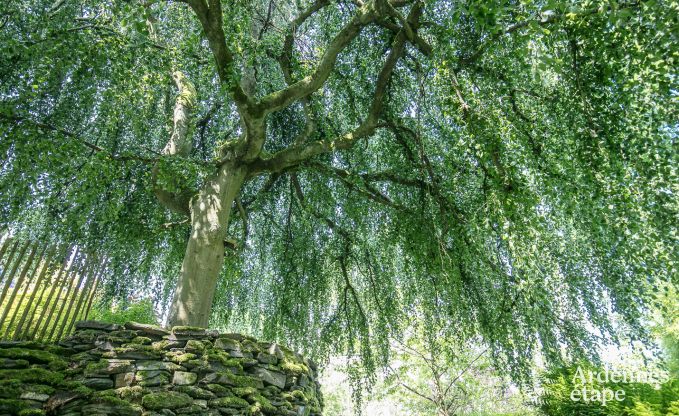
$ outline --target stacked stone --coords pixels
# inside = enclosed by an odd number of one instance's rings
[[[0,342],[0,415],[18,415],[25,416],[45,414],[45,408],[49,399],[59,391],[72,391],[76,393],[87,393],[89,389],[83,388],[78,382],[67,381],[68,363],[66,359],[73,351],[53,345],[46,345],[34,342]]]
[[[75,335],[53,347],[55,353],[37,349],[29,349],[27,345],[8,344],[0,346],[0,357],[9,357],[0,362],[0,383],[15,386],[16,398],[0,392],[0,414],[54,414],[63,416],[108,415],[253,415],[312,416],[321,414],[322,403],[316,365],[281,345],[259,342],[253,338],[238,334],[223,334],[199,328],[176,327],[169,331],[156,326],[128,323],[123,326],[91,321],[77,323]],[[42,386],[46,389],[34,387],[33,379],[19,376],[18,370],[42,369],[57,377]],[[32,359],[9,358],[12,354],[2,352],[21,350],[51,354],[44,358],[32,353],[23,353]]]

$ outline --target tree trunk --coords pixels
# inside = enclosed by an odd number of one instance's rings
[[[211,178],[191,201],[191,231],[182,265],[181,274],[174,296],[168,321],[170,325],[185,325],[207,327],[218,277],[222,268],[225,248],[224,246],[232,205],[242,186],[246,175],[245,169],[232,163],[228,163],[221,166],[217,173]]]

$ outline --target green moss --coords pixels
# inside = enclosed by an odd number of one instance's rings
[[[152,339],[148,337],[138,336],[132,339],[131,343],[136,344],[147,345],[152,343]]]
[[[18,397],[22,392],[22,387],[25,385],[21,381],[17,380],[0,380],[0,398],[8,399]]]
[[[150,370],[146,371],[140,370],[142,371],[137,371],[135,378],[140,386],[156,386],[162,384],[169,383],[171,379],[171,375],[166,371]]]
[[[240,372],[244,371],[243,370],[240,360],[231,357],[229,354],[222,350],[216,349],[211,349],[205,353],[204,357],[209,361],[215,361],[219,362],[226,367],[232,368],[236,368]]]
[[[70,392],[77,393],[84,396],[91,394],[93,390],[85,386],[79,381],[69,381],[62,383],[61,387]]]
[[[114,389],[108,389],[106,390],[98,391],[93,394],[92,397],[117,397],[117,391]]]
[[[249,352],[261,352],[260,347],[257,342],[252,341],[248,339],[245,339],[241,341],[241,347],[242,351]]]
[[[97,374],[108,367],[108,362],[105,360],[100,360],[102,361],[88,363],[84,370],[84,374],[85,376],[89,376]]]
[[[280,362],[280,367],[286,374],[298,376],[305,374],[310,375],[310,370],[305,364],[293,361],[286,357]]]
[[[245,397],[251,395],[256,394],[258,390],[253,387],[240,387],[236,388],[233,388],[232,391],[235,395],[241,397]]]
[[[161,357],[160,352],[149,345],[145,345],[128,343],[114,349],[114,356],[118,356],[120,358],[147,359],[156,359]],[[108,352],[102,355],[103,357],[108,358],[107,356]]]
[[[280,396],[285,400],[293,402],[301,402],[305,404],[309,403],[311,401],[315,398],[313,394],[303,392],[302,390],[295,390],[291,392],[284,393]]]
[[[191,397],[184,393],[173,392],[169,391],[170,392],[156,392],[145,395],[142,399],[142,406],[149,410],[172,409],[183,407],[193,404],[193,401]]]
[[[75,351],[71,349],[62,347],[57,345],[49,344],[47,344],[44,348],[44,350],[59,357],[65,357],[69,356],[69,357],[73,355]]]
[[[163,339],[164,340],[154,342],[151,344],[152,348],[159,351],[162,350],[166,349],[171,343],[169,340]]]
[[[7,414],[17,414],[23,410],[28,406],[27,403],[21,400],[13,399],[0,399],[0,413]]]
[[[29,367],[30,364],[28,360],[21,359],[0,358],[0,368],[24,368]]]
[[[64,376],[61,374],[40,368],[30,368],[28,369],[16,369],[0,370],[0,379],[9,380],[17,380],[24,383],[34,383],[45,384],[53,386],[59,386],[63,381]]]
[[[119,345],[124,344],[129,342],[131,340],[128,338],[110,335],[105,335],[107,336],[100,336],[98,339],[99,342],[108,342],[112,344],[117,344]]]
[[[178,353],[169,353],[165,355],[171,360],[169,361],[171,361],[175,363],[180,364],[196,359],[196,355],[192,353],[176,352]]]
[[[41,409],[25,409],[21,411],[20,411],[18,415],[21,416],[42,416],[46,415],[45,411]]]
[[[144,345],[131,343],[127,343],[113,350],[117,353],[136,352],[150,352],[155,353],[157,352],[152,346],[148,345]]]
[[[123,330],[118,330],[110,332],[108,336],[112,337],[128,340],[133,338],[137,336],[137,332],[133,330],[121,329]]]
[[[222,396],[231,395],[231,389],[228,388],[219,384],[208,384],[207,383],[206,388],[214,393],[219,396]]]
[[[188,365],[186,366],[203,368],[207,369],[208,367],[207,362],[202,359],[192,359],[185,362]]]
[[[236,397],[221,397],[223,398],[214,399],[210,401],[210,405],[214,407],[235,408],[246,408],[250,405],[246,400]]]
[[[94,343],[97,339],[97,337],[103,333],[103,331],[90,329],[86,329],[84,330],[79,330],[74,334],[74,338],[84,343]]]
[[[29,384],[27,385],[23,385],[22,390],[24,391],[28,391],[41,394],[45,394],[50,395],[54,393],[55,392],[55,388],[49,386],[38,384]]]
[[[18,360],[25,360],[31,363],[42,364],[48,364],[49,367],[54,370],[60,370],[66,368],[67,364],[66,362],[57,356],[47,351],[41,350],[36,350],[20,348],[4,348],[0,350],[0,358],[6,358]]]
[[[185,346],[185,349],[188,350],[200,351],[204,351],[205,347],[204,343],[200,341],[191,339],[192,340],[188,340]]]
[[[129,387],[122,387],[114,390],[119,398],[128,401],[136,401],[142,398],[145,391],[143,387],[139,386],[133,386]]]
[[[303,402],[308,402],[308,399],[304,392],[300,390],[295,390],[290,394],[296,399]]]
[[[115,396],[115,392],[113,392],[112,395],[107,394],[95,396],[92,401],[96,403],[104,404],[116,407],[118,412],[122,410],[132,410],[136,408],[129,402],[125,400],[119,398]]]
[[[229,373],[220,373],[226,376],[229,381],[236,387],[247,387],[260,388],[262,385],[262,381],[258,378],[247,376],[242,376],[236,375]]]
[[[259,394],[253,394],[248,396],[247,400],[254,405],[255,412],[263,412],[268,414],[273,413],[277,411],[276,407],[272,405],[270,401],[266,398]]]
[[[174,391],[185,393],[195,399],[210,399],[215,397],[214,393],[208,390],[199,387],[193,386],[175,386]]]

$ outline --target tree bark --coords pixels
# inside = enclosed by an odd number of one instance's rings
[[[207,327],[217,282],[223,263],[225,249],[224,245],[232,206],[246,178],[246,169],[231,162],[223,165],[192,200],[190,206],[192,227],[182,266],[181,273],[172,304],[168,321],[171,326],[184,325]]]

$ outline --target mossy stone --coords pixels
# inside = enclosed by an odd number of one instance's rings
[[[17,414],[28,407],[27,403],[21,400],[15,399],[0,399],[0,414]]]
[[[179,351],[172,351],[174,352],[169,352],[165,354],[166,358],[173,362],[178,364],[182,364],[188,362],[197,358],[196,354],[183,352]]]
[[[215,398],[215,393],[205,389],[195,386],[176,386],[174,389],[175,391],[188,394],[190,396],[195,399],[210,399]],[[218,385],[216,386],[223,387]]]
[[[218,396],[224,396],[231,395],[231,389],[220,384],[212,383],[206,385],[206,388]]]
[[[252,394],[247,397],[248,402],[252,404],[256,411],[260,411],[266,414],[272,414],[277,411],[276,407],[272,405],[270,401],[266,398],[259,394]]]
[[[251,395],[256,394],[258,390],[252,387],[239,387],[231,389],[234,395],[241,397],[245,397]]]
[[[158,359],[162,356],[159,351],[148,345],[130,344],[126,344],[121,347],[114,349],[115,355],[120,358],[134,359],[139,360],[149,360]]]
[[[131,340],[131,343],[135,344],[148,345],[152,343],[152,339],[148,337],[141,336],[137,336]]]
[[[46,414],[45,410],[39,409],[24,409],[18,413],[18,416],[45,416]]]
[[[310,371],[308,367],[304,364],[300,362],[291,360],[287,357],[283,359],[279,365],[281,369],[285,373],[290,375],[299,376],[303,374],[310,375]]]
[[[0,358],[0,368],[5,369],[16,369],[27,368],[30,364],[28,360],[20,359]]]
[[[53,386],[61,385],[65,377],[59,373],[40,368],[29,368],[27,369],[16,369],[0,370],[0,379],[11,380],[17,380],[24,383],[32,383],[45,384]]]
[[[115,390],[116,395],[121,399],[126,401],[133,402],[137,401],[142,398],[142,397],[146,391],[142,386],[128,386],[124,387],[121,387]]]
[[[156,392],[145,395],[142,399],[142,406],[147,409],[152,410],[171,409],[175,409],[188,406],[193,403],[193,399],[188,395],[184,393],[169,391],[165,392]]]
[[[216,399],[210,400],[210,406],[214,407],[231,408],[246,408],[250,405],[246,400],[238,397],[232,396],[227,397],[223,397]]]
[[[197,340],[189,339],[186,344],[184,348],[186,352],[190,352],[195,353],[203,352],[205,348],[205,344],[202,342]]]
[[[8,348],[0,349],[0,358],[7,358],[17,360],[25,360],[34,364],[47,364],[52,370],[60,370],[67,367],[67,363],[59,357],[47,351],[21,348],[16,347],[14,348]]]

